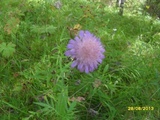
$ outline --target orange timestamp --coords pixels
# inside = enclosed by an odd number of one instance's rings
[[[154,107],[150,106],[141,107],[135,106],[137,107],[133,106],[129,106],[128,109],[128,111],[149,111],[154,110]]]

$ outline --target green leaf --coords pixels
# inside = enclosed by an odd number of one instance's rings
[[[106,74],[107,70],[108,72],[109,66],[108,64],[104,67],[103,74]]]
[[[70,105],[67,112],[70,113],[74,112],[77,102],[75,101],[73,101]]]
[[[1,52],[5,49],[6,45],[7,44],[3,42],[3,43],[0,44],[0,52]]]
[[[7,58],[11,56],[12,56],[15,51],[15,47],[16,45],[12,43],[11,42],[7,44],[4,42],[0,44],[0,51],[2,54],[2,56]]]

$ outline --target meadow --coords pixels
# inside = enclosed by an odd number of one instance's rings
[[[110,4],[104,1],[98,2],[98,0],[61,0],[61,3],[54,0],[1,0],[0,5],[0,93],[0,120],[160,120],[160,20],[156,17],[152,17],[142,9],[143,3],[136,0],[134,4],[129,0],[125,4],[123,16],[118,14],[118,8],[114,7],[114,2]],[[65,55],[67,49],[67,45],[70,39],[74,39],[80,30],[87,30],[99,38],[105,49],[104,53],[105,57],[102,62],[94,71],[89,73],[81,72],[75,68],[70,68],[73,60]]]

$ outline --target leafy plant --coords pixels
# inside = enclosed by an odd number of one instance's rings
[[[12,56],[15,51],[15,47],[16,45],[12,43],[11,42],[7,44],[4,42],[0,44],[0,52],[1,52],[3,57],[7,58],[11,56]]]

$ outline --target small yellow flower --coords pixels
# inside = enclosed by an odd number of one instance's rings
[[[149,9],[150,7],[151,6],[147,6],[146,4],[146,8]]]

